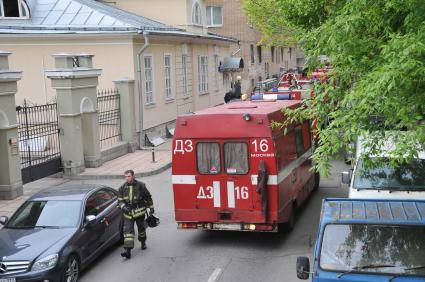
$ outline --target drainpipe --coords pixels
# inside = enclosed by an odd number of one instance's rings
[[[144,44],[138,52],[137,55],[137,73],[136,77],[137,85],[137,90],[139,98],[139,115],[140,113],[139,120],[140,125],[139,142],[139,146],[141,149],[144,143],[143,124],[144,103],[143,99],[141,81],[141,57],[142,53],[150,46],[148,35],[150,34],[146,31],[142,30],[138,33],[143,35],[144,39]]]
[[[237,43],[238,45],[238,49],[234,52],[233,52],[231,56],[234,56],[241,51],[240,41],[238,39],[238,43]]]

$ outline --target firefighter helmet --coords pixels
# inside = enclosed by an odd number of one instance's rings
[[[156,217],[153,215],[149,215],[146,220],[147,225],[152,228],[158,226],[160,223],[160,219]]]

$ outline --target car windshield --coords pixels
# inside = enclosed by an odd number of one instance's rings
[[[388,165],[375,168],[365,168],[362,160],[360,159],[357,164],[353,186],[357,189],[384,189],[399,190],[403,191],[410,190],[422,191],[425,190],[425,159],[416,159],[409,163],[400,165],[398,168],[393,168]],[[389,163],[389,162],[384,159],[384,163]]]
[[[425,257],[422,252],[425,248],[425,226],[395,225],[372,225],[350,224],[328,224],[325,229],[322,242],[320,258],[320,266],[322,269],[341,272],[354,271],[358,272],[379,273],[404,274],[425,276]]]
[[[6,227],[9,228],[51,228],[72,227],[76,227],[79,221],[80,215],[81,203],[78,201],[56,201],[53,200],[49,201],[29,201],[25,202],[11,218]]]

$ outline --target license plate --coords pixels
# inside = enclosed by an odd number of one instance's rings
[[[0,282],[16,282],[16,278],[0,278]]]
[[[241,230],[241,224],[223,223],[214,223],[213,227],[215,228],[213,229],[230,230]]]

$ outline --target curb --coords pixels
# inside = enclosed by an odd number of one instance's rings
[[[108,174],[106,175],[87,175],[67,176],[63,176],[64,179],[79,180],[86,180],[107,179],[121,179],[123,178],[123,174]],[[170,168],[171,166],[171,162],[170,162],[157,169],[151,171],[141,172],[135,172],[135,176],[138,177],[145,177],[155,175],[160,173]]]

